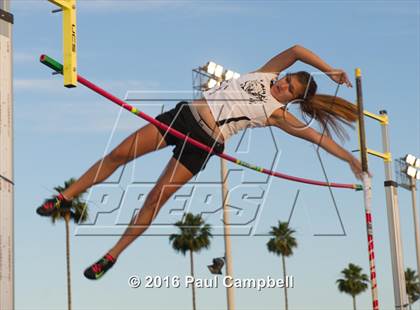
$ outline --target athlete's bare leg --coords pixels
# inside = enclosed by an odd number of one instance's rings
[[[160,209],[164,204],[175,192],[192,178],[193,174],[184,166],[172,157],[165,169],[155,185],[148,195],[142,208],[132,220],[130,224],[120,239],[108,253],[116,259],[125,248],[126,248],[149,227],[153,220],[157,215]]]
[[[148,124],[132,134],[106,156],[98,161],[90,168],[74,183],[62,193],[66,199],[70,199],[86,190],[93,185],[100,183],[110,176],[118,167],[136,158],[148,153],[162,148],[166,146],[165,142],[157,127],[151,124]]]

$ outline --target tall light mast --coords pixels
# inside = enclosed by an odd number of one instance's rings
[[[13,16],[10,12],[10,0],[0,0],[0,309],[14,309],[14,260],[13,207],[14,193],[13,150],[13,107],[12,76],[13,72],[12,67],[12,34]]]

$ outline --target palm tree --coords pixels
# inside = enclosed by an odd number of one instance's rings
[[[203,248],[207,249],[210,245],[210,238],[212,237],[210,225],[204,222],[200,215],[194,215],[190,213],[187,213],[182,220],[175,223],[175,225],[179,230],[179,234],[171,234],[168,241],[172,241],[172,246],[175,251],[180,252],[184,255],[189,251],[190,257],[191,276],[194,278],[194,269],[193,252],[198,252]],[[193,309],[196,310],[195,285],[193,282],[192,289],[192,293]]]
[[[411,309],[411,305],[417,301],[420,297],[420,285],[418,276],[415,272],[415,271],[409,268],[407,268],[405,272],[405,276],[406,290],[408,296],[410,309]]]
[[[362,268],[354,264],[349,263],[348,267],[342,270],[341,272],[344,278],[339,279],[335,282],[338,284],[338,291],[346,293],[352,296],[353,300],[353,309],[356,310],[356,295],[357,295],[365,291],[368,287],[369,278],[366,274],[362,273]]]
[[[66,236],[66,253],[67,275],[67,291],[68,309],[71,310],[71,285],[70,262],[70,238],[69,229],[70,219],[73,219],[75,223],[80,223],[86,221],[88,217],[87,208],[87,204],[81,201],[81,197],[84,193],[84,192],[72,198],[70,209],[56,209],[53,213],[51,217],[52,222],[54,223],[59,220],[65,220]],[[57,192],[62,192],[66,189],[73,183],[77,180],[72,178],[64,182],[64,187],[58,186],[54,188]]]
[[[295,230],[289,228],[288,223],[279,221],[277,226],[272,226],[271,228],[270,235],[274,237],[267,242],[267,247],[269,252],[272,252],[277,255],[281,255],[282,258],[283,274],[284,281],[286,282],[286,270],[285,257],[293,256],[293,248],[297,248],[297,242],[294,236]],[[288,305],[287,288],[285,284],[284,288],[285,298],[285,309],[288,310]]]

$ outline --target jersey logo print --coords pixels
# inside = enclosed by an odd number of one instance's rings
[[[254,80],[250,81],[246,81],[246,82],[240,84],[240,87],[246,92],[250,95],[249,102],[250,103],[258,103],[265,102],[267,99],[267,92],[262,80]]]

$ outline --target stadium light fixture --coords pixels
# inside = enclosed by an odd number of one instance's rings
[[[240,74],[231,70],[226,70],[223,75],[223,80],[227,80],[236,79],[240,77]]]
[[[216,86],[218,83],[215,79],[211,78],[207,81],[206,87],[208,88],[206,89],[210,89]]]
[[[209,61],[205,67],[205,71],[211,75],[214,75],[215,73],[216,68],[217,64],[212,61]]]
[[[415,178],[417,173],[416,174],[417,170],[416,168],[412,166],[408,166],[406,172],[408,176]]]
[[[407,154],[405,158],[405,161],[408,165],[413,166],[414,166],[416,161],[416,157],[410,154]]]
[[[220,79],[222,78],[223,70],[224,69],[223,66],[219,65],[216,65],[216,67],[214,73],[215,76]]]
[[[417,202],[416,193],[417,189],[416,185],[416,181],[420,180],[420,159],[415,156],[411,154],[407,154],[404,158],[399,159],[405,165],[400,165],[400,175],[405,175],[410,180],[408,185],[404,180],[401,185],[401,187],[411,190],[412,202],[413,217],[414,223],[416,252],[417,264],[417,272],[420,273],[420,226],[418,213],[417,208]],[[403,180],[407,178],[402,178]]]
[[[420,180],[420,158],[418,158],[411,154],[407,154],[404,159],[404,160],[407,165],[405,169],[404,170],[405,173],[410,177],[417,180]]]
[[[230,70],[226,70],[224,74],[224,80],[228,80],[232,79],[235,73],[236,72],[234,72]]]

